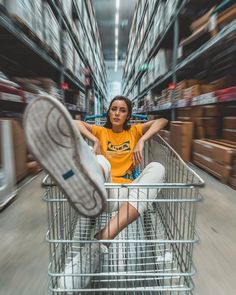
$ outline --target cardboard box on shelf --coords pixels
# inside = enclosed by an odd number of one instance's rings
[[[227,76],[223,77],[219,79],[213,81],[209,84],[213,85],[215,90],[218,90],[223,89],[229,87],[235,86],[236,84],[236,78],[231,76]]]
[[[219,137],[218,135],[218,131],[216,127],[210,126],[206,126],[205,129],[205,134],[206,138],[213,139],[215,139]]]
[[[71,24],[72,22],[72,0],[63,0],[62,2],[62,6],[63,10],[68,22]]]
[[[223,128],[226,129],[236,129],[236,116],[232,117],[224,117]]]
[[[196,118],[196,119],[200,117],[203,117],[204,115],[204,110],[203,106],[196,106],[192,108],[192,117]]]
[[[34,6],[34,14],[33,23],[34,31],[38,38],[42,41],[43,41],[43,34],[44,30],[43,21],[43,5],[42,0],[35,0],[34,2],[33,0]]]
[[[194,120],[198,118],[203,116],[204,115],[204,111],[202,106],[199,106],[195,107],[190,107],[179,109],[177,109],[177,115],[183,117],[188,117],[188,116],[192,118],[192,120]]]
[[[202,126],[195,126],[194,134],[194,138],[197,139],[201,139],[206,137],[206,132],[204,127]]]
[[[193,143],[193,152],[196,153],[200,154],[212,159],[214,161],[218,163],[227,165],[231,166],[233,162],[233,159],[236,153],[236,150],[228,147],[222,146],[224,145],[214,143],[204,140],[194,140]]]
[[[222,116],[226,117],[229,116],[235,116],[236,112],[236,105],[234,105],[230,104],[232,105],[227,105],[223,106],[222,111]]]
[[[11,16],[15,18],[18,21],[22,23],[32,30],[33,32],[34,30],[33,24],[34,16],[33,5],[33,1],[27,0],[22,1],[16,0],[8,0],[6,1],[5,2],[5,6]]]
[[[43,2],[43,9],[44,21],[45,41],[46,45],[55,53],[60,60],[61,60],[60,38],[60,31],[59,24],[48,2]]]
[[[74,73],[74,63],[73,65],[74,59],[74,50],[73,43],[70,36],[69,32],[64,30],[63,33],[63,51],[62,49],[63,58],[65,69],[71,71],[69,72]]]
[[[217,128],[219,124],[219,120],[218,117],[202,117],[201,119],[203,123],[203,124],[206,128],[208,127],[212,127]]]
[[[182,117],[178,116],[177,119],[179,121],[187,122],[191,122],[192,120],[192,118],[190,117]]]
[[[216,162],[210,158],[205,156],[198,153],[193,153],[193,163],[199,166],[208,172],[212,174],[218,178],[224,183],[227,183],[229,179],[231,172],[232,168],[229,166],[220,164]]]
[[[198,96],[201,94],[201,88],[200,84],[197,84],[188,88],[184,89],[184,97],[185,99],[193,97]]]
[[[208,84],[205,84],[201,85],[201,94],[204,94],[209,93],[215,91],[214,85]]]
[[[210,18],[211,15],[215,7],[212,8],[203,15],[194,21],[190,26],[191,31],[194,32],[200,28],[204,25],[209,22]]]
[[[170,143],[173,148],[177,151],[184,161],[190,161],[191,157],[191,149],[193,134],[193,123],[191,122],[187,122],[173,121],[171,122],[170,131]]]
[[[19,120],[13,119],[7,119],[11,121],[12,134],[13,146],[13,151],[15,163],[15,170],[16,180],[17,182],[23,179],[27,174],[27,165],[26,167],[27,157],[26,146],[23,129],[21,124]],[[1,124],[1,120],[0,118],[0,122]]]
[[[204,106],[202,107],[204,112],[204,116],[209,117],[216,117],[220,116],[220,109],[218,105],[207,105],[209,106]]]
[[[180,108],[182,109],[177,109],[177,116],[180,117],[191,117],[192,115],[192,108]]]
[[[200,81],[195,79],[186,79],[184,80],[183,80],[178,83],[177,84],[177,88],[185,89],[193,86],[197,84],[200,84]]]
[[[236,142],[231,141],[223,139],[211,140],[213,139],[204,139],[208,142],[209,142],[222,145],[223,146],[234,149],[236,149]]]
[[[224,139],[236,142],[236,129],[223,129],[223,137]]]

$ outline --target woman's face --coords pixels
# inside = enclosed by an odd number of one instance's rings
[[[109,116],[111,123],[113,127],[123,127],[123,126],[127,119],[129,114],[128,111],[128,107],[126,103],[122,100],[115,100],[112,104],[109,112]]]

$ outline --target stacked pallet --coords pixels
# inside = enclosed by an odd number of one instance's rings
[[[225,140],[195,140],[193,146],[193,163],[194,163],[215,176],[220,179],[223,183],[231,185],[236,190],[236,142],[229,141]]]
[[[223,130],[222,135],[223,139],[225,139],[231,141],[236,142],[236,116],[224,117],[223,122]]]
[[[228,183],[232,172],[233,161],[234,161],[236,149],[234,149],[228,145],[223,143],[219,141],[201,140],[194,140],[193,145],[193,163],[199,166],[216,177],[220,179],[224,183]]]
[[[173,121],[171,122],[170,131],[170,144],[176,151],[181,157],[184,161],[190,161],[191,159],[191,153],[193,134],[193,123],[191,122],[187,122]]]
[[[220,122],[220,110],[218,105],[210,105],[208,106],[199,106],[191,108],[187,108],[179,109],[177,111],[177,119],[180,121],[188,122],[192,122],[193,123],[194,133],[193,138],[195,139],[199,139],[206,138],[213,139],[218,137]]]

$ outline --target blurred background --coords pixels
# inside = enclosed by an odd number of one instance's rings
[[[232,0],[103,0],[0,0],[0,222],[1,251],[0,264],[0,294],[47,294],[47,246],[43,238],[46,231],[46,208],[39,197],[44,193],[40,185],[44,174],[40,166],[27,150],[22,123],[22,116],[27,105],[39,95],[47,93],[53,95],[65,105],[74,119],[84,119],[90,115],[106,113],[110,100],[116,95],[122,94],[132,100],[134,113],[146,115],[151,119],[164,117],[169,120],[168,127],[159,133],[205,181],[207,186],[201,191],[205,201],[199,205],[198,218],[198,230],[203,242],[196,248],[195,257],[198,270],[195,293],[199,295],[235,295],[236,235],[236,51],[236,2]]]

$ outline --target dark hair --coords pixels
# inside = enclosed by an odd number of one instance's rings
[[[129,130],[130,128],[129,120],[130,120],[132,112],[132,104],[130,100],[126,97],[122,96],[116,96],[111,100],[107,113],[107,120],[105,124],[104,125],[105,128],[112,129],[112,124],[109,117],[109,113],[113,102],[117,100],[120,100],[125,102],[128,108],[128,115],[126,120],[123,126],[124,131],[125,130]]]

